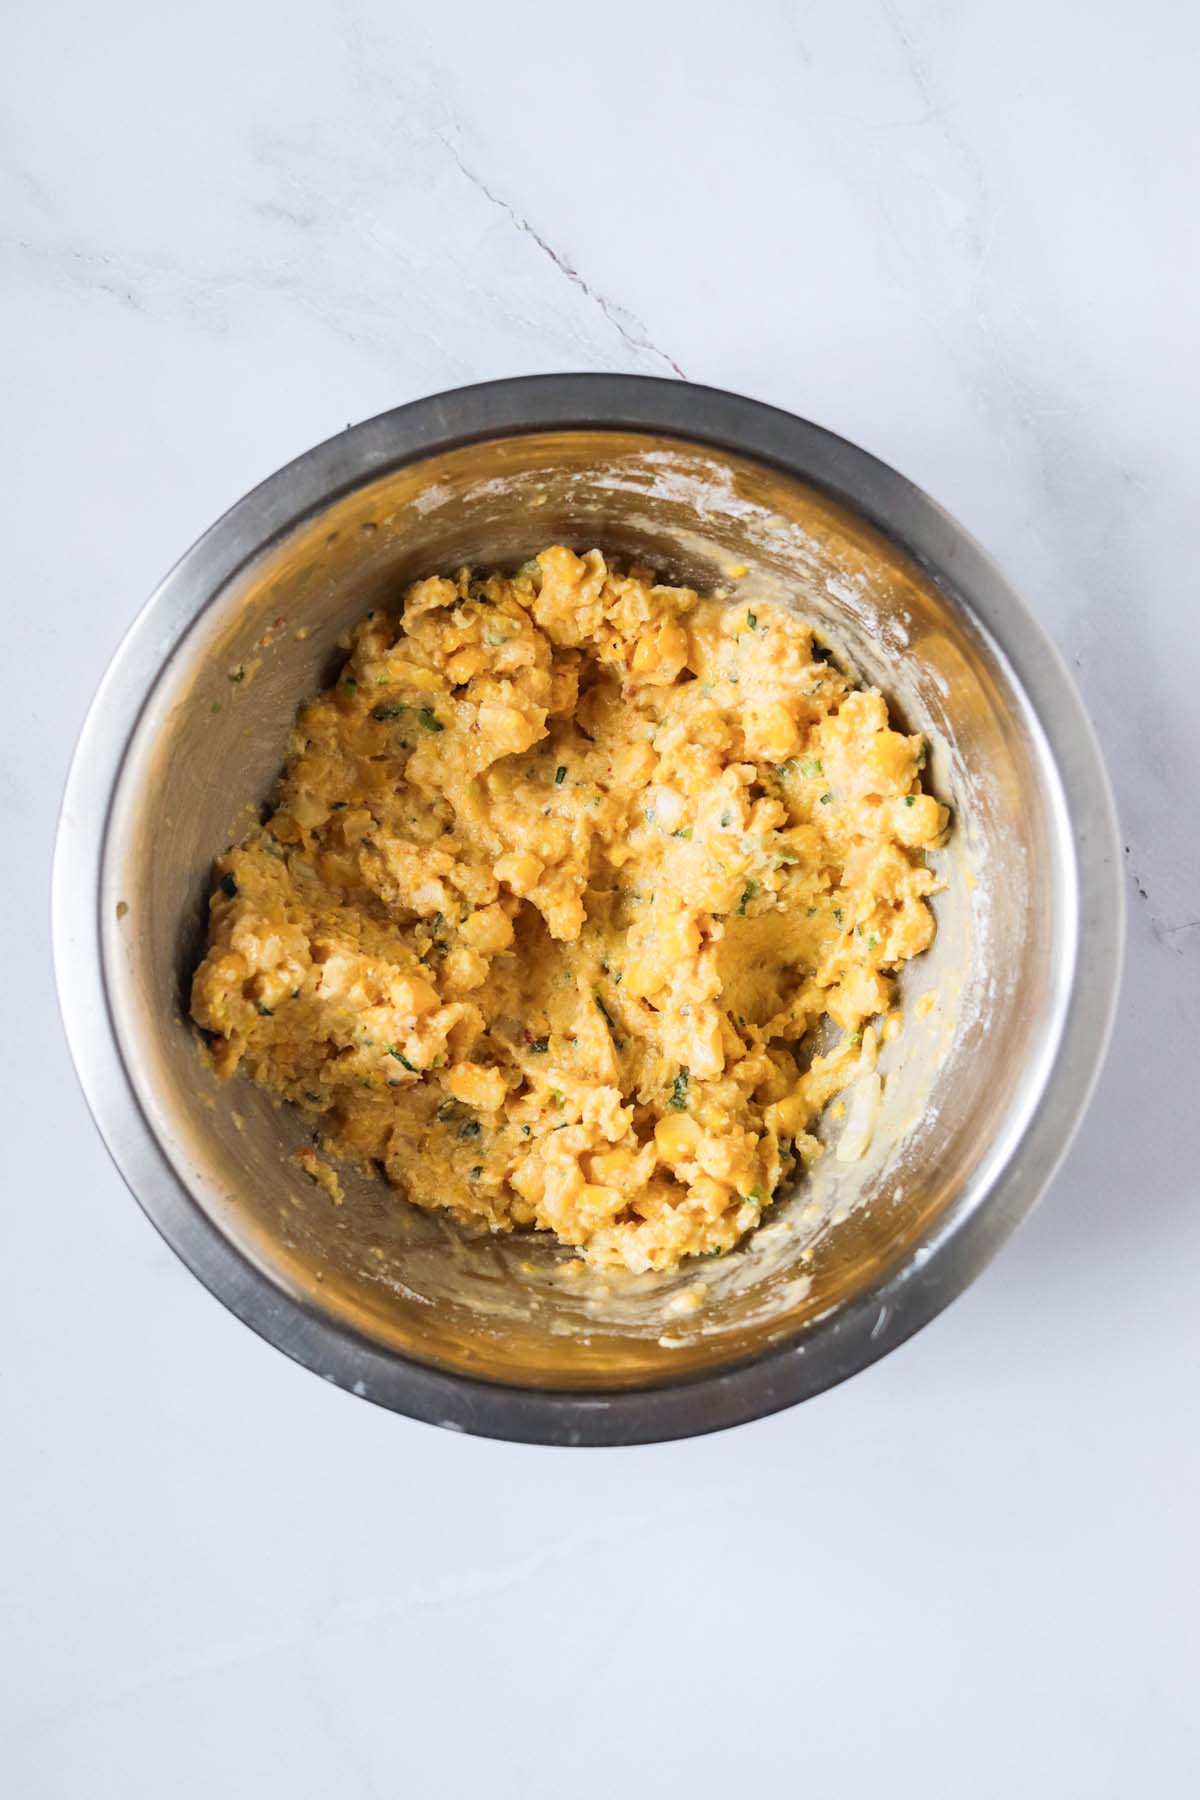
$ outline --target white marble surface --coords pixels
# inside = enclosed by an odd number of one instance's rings
[[[0,70],[0,283],[8,677],[1,717],[4,818],[0,1387],[0,1720],[5,1792],[24,1800],[296,1796],[718,1794],[1191,1800],[1200,1787],[1197,1717],[1197,1022],[1200,1000],[1196,554],[1198,10],[1186,0],[831,0],[810,4],[411,5],[374,0],[211,0],[201,8],[48,0],[9,15]],[[1115,1048],[1082,1136],[1037,1216],[963,1301],[885,1364],[800,1410],[714,1439],[623,1453],[547,1452],[455,1438],[371,1409],[295,1368],[223,1312],[160,1244],[107,1163],[78,1094],[56,1017],[48,952],[47,873],[58,794],[79,720],[121,630],[171,559],[245,487],[332,430],[415,395],[485,376],[572,367],[674,372],[776,401],[866,444],[928,488],[995,551],[1071,660],[1109,754],[1128,844],[1129,961]]]

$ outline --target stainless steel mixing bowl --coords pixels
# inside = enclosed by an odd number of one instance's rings
[[[1122,918],[1114,812],[1093,733],[1060,659],[980,548],[928,498],[859,448],[781,412],[712,389],[630,377],[564,376],[491,383],[419,401],[357,427],[305,454],[241,501],[186,554],[142,611],[115,657],[85,724],[65,795],[53,884],[55,946],[62,1011],[87,1098],[117,1164],[147,1214],[195,1274],[253,1329],[315,1371],[372,1400],[450,1428],[543,1443],[621,1443],[696,1434],[767,1413],[827,1388],[900,1344],[967,1284],[1037,1199],[1072,1136],[1104,1052],[1118,983]],[[640,557],[674,579],[780,596],[821,621],[846,658],[932,746],[929,781],[955,811],[936,946],[905,977],[906,1030],[884,1053],[884,1107],[867,1154],[850,1164],[831,1152],[743,1251],[670,1277],[577,1280],[542,1236],[479,1237],[410,1207],[380,1181],[354,1176],[338,1208],[298,1170],[304,1124],[242,1078],[221,1087],[206,1069],[185,1013],[189,980],[202,946],[213,859],[260,808],[280,767],[295,707],[337,668],[339,634],[373,605],[393,605],[407,580],[471,560],[512,565],[551,540]]]

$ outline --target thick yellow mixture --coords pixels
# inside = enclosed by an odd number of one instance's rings
[[[552,546],[516,573],[417,582],[398,619],[375,612],[354,633],[342,678],[300,713],[272,818],[220,860],[208,953],[196,975],[191,1006],[223,1075],[240,1065],[313,1117],[328,1148],[357,1162],[375,1160],[410,1200],[498,1229],[540,1225],[599,1264],[664,1270],[686,1255],[724,1252],[761,1219],[782,1180],[821,1151],[809,1129],[827,1101],[864,1067],[874,1020],[891,1007],[891,971],[929,945],[935,925],[925,898],[939,885],[921,853],[946,830],[947,811],[920,789],[921,739],[891,731],[882,696],[854,688],[797,616],[655,584],[644,569],[620,576],[601,557]],[[824,1014],[843,1030],[830,1055],[806,1059],[800,1042]]]

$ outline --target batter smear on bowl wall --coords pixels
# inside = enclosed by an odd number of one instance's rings
[[[731,1249],[767,1215],[778,1188],[822,1150],[810,1127],[834,1094],[873,1081],[878,1032],[892,1005],[895,971],[931,943],[935,923],[926,899],[941,885],[922,853],[945,838],[948,811],[922,789],[923,740],[891,730],[882,695],[855,687],[801,617],[777,607],[656,584],[648,569],[616,573],[601,554],[552,546],[512,574],[468,571],[415,583],[398,617],[372,612],[354,632],[338,683],[301,710],[270,818],[219,861],[207,953],[195,977],[191,1006],[222,1075],[242,1067],[312,1117],[328,1150],[356,1164],[377,1164],[410,1201],[497,1230],[539,1226],[599,1265],[654,1271]],[[841,1029],[828,1054],[808,1056],[801,1042],[824,1019]],[[309,1158],[336,1200],[337,1174]]]

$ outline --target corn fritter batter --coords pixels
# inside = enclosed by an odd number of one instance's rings
[[[470,573],[416,582],[398,619],[374,612],[355,630],[338,684],[301,710],[271,818],[219,861],[208,952],[195,977],[191,1007],[223,1076],[241,1066],[313,1118],[328,1149],[356,1163],[376,1163],[410,1200],[495,1230],[540,1226],[599,1266],[668,1270],[684,1256],[727,1251],[765,1215],[780,1184],[822,1150],[811,1128],[827,1101],[870,1065],[874,1021],[891,1007],[894,971],[929,945],[935,926],[926,898],[940,886],[922,855],[946,830],[947,810],[921,789],[922,739],[891,730],[882,695],[854,687],[798,615],[656,584],[645,569],[616,574],[600,554],[551,546],[513,575]],[[806,1057],[801,1040],[826,1016],[843,1032],[829,1055]]]

